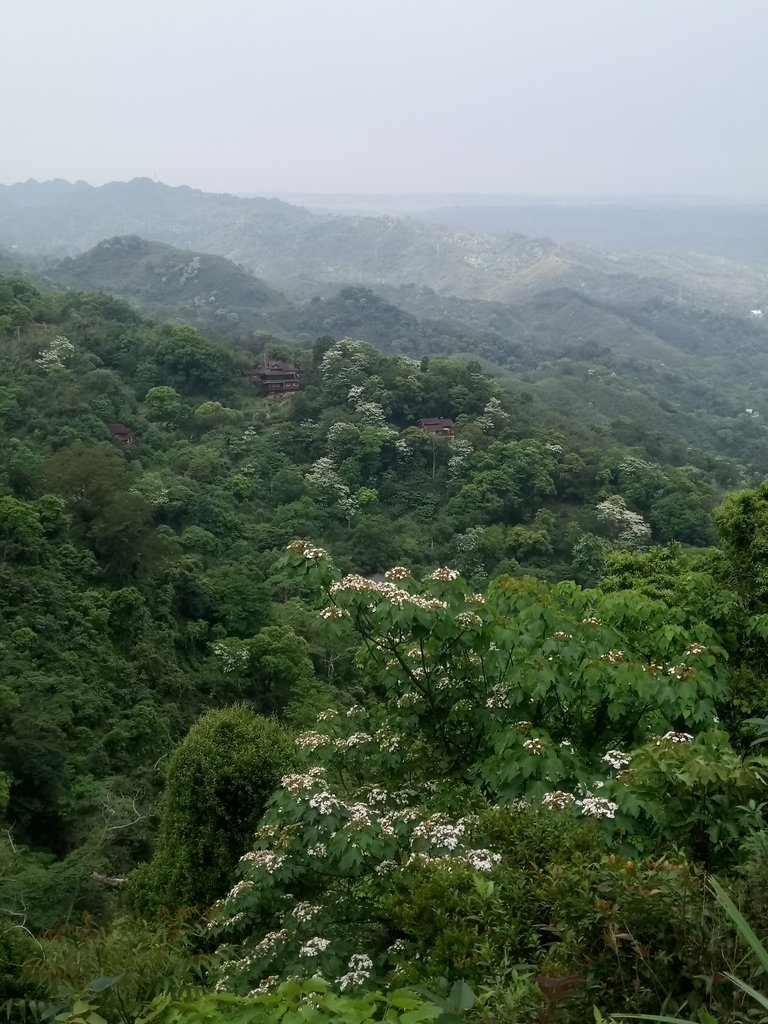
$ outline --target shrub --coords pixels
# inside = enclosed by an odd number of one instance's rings
[[[268,801],[283,774],[292,766],[291,735],[276,722],[256,715],[243,705],[208,712],[195,724],[169,760],[166,788],[162,801],[158,841],[152,862],[139,868],[129,879],[128,901],[143,912],[155,912],[162,906],[174,911],[184,906],[204,911],[227,891],[236,864],[251,840]]]

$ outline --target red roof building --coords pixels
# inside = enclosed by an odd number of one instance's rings
[[[262,393],[265,396],[293,393],[299,390],[301,385],[301,371],[295,364],[281,361],[272,361],[265,364],[262,368],[245,371],[245,376],[251,381],[259,381]]]
[[[130,446],[138,445],[139,441],[137,436],[131,428],[123,424],[117,423],[112,423],[107,425],[111,439],[123,445]]]
[[[453,420],[448,418],[423,418],[418,420],[418,426],[427,433],[434,436],[449,437],[453,437],[455,424]]]

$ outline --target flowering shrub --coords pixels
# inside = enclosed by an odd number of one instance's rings
[[[293,579],[318,593],[320,616],[329,631],[352,626],[361,640],[358,662],[372,693],[367,706],[321,712],[315,727],[296,738],[300,769],[284,777],[249,851],[241,858],[241,879],[215,910],[211,930],[229,941],[219,987],[245,993],[255,990],[268,976],[325,977],[346,990],[379,982],[402,962],[390,916],[382,909],[394,886],[429,872],[449,887],[456,872],[493,873],[502,863],[502,853],[490,845],[475,813],[485,805],[532,805],[632,831],[643,812],[642,799],[626,784],[635,767],[630,750],[648,743],[662,759],[682,748],[672,738],[682,727],[697,733],[712,726],[714,699],[721,692],[717,639],[704,624],[688,630],[670,625],[665,607],[640,598],[602,597],[568,584],[549,587],[532,580],[496,579],[484,595],[473,593],[455,569],[444,565],[417,582],[405,566],[394,567],[382,579],[340,574],[322,549],[298,540],[290,544],[282,565]]]
[[[648,849],[658,848],[660,840],[686,846],[698,858],[710,863],[729,851],[733,852],[749,828],[763,828],[762,801],[768,776],[768,758],[754,756],[742,757],[732,749],[725,732],[713,731],[696,736],[678,731],[670,731],[636,751],[625,774],[629,799],[638,802],[640,818]]]
[[[613,496],[595,506],[595,513],[596,517],[620,543],[630,547],[637,547],[645,544],[650,540],[651,529],[642,516],[628,508],[623,497]]]
[[[41,351],[35,361],[43,370],[49,371],[55,368],[60,368],[65,365],[65,361],[71,357],[75,352],[75,347],[69,339],[62,335],[56,335],[47,347]]]

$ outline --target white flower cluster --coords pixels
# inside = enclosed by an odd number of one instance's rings
[[[319,785],[325,782],[326,773],[324,768],[316,766],[303,773],[295,773],[286,775],[281,778],[281,786],[294,796],[299,796],[311,791]]]
[[[411,572],[407,567],[399,566],[395,566],[388,570],[384,574],[386,580],[402,580],[411,577]]]
[[[350,338],[344,338],[330,346],[323,355],[320,366],[321,373],[325,376],[338,370],[345,358],[349,359],[354,369],[361,370],[366,368],[368,361],[368,348],[364,342]]]
[[[338,738],[334,741],[334,745],[340,749],[346,749],[372,742],[372,738],[368,733],[362,732],[358,732],[349,736]]]
[[[440,567],[432,572],[427,578],[434,581],[445,582],[455,581],[460,575],[458,570],[445,567]]]
[[[657,676],[665,674],[665,669],[663,665],[652,663],[642,665],[643,671],[653,676]]]
[[[305,901],[300,901],[292,909],[291,914],[299,923],[306,923],[313,919],[320,912],[321,907]]]
[[[468,698],[463,698],[453,703],[451,710],[458,713],[467,711],[471,711],[473,706],[472,701]]]
[[[437,813],[419,824],[412,833],[412,839],[425,839],[434,846],[456,851],[465,832],[465,825],[460,822],[453,823],[445,814]]]
[[[483,415],[477,418],[476,423],[483,431],[488,432],[492,431],[496,427],[501,427],[506,424],[509,419],[509,415],[505,412],[498,398],[491,397],[485,407]]]
[[[250,998],[270,993],[274,989],[280,984],[282,979],[277,975],[272,975],[259,982],[261,983],[248,993],[248,997]]]
[[[629,765],[631,760],[631,756],[618,750],[610,750],[601,758],[602,762],[606,764],[611,768],[615,770],[621,770]]]
[[[550,442],[544,443],[544,448],[549,454],[557,456],[564,454],[564,449],[562,445],[556,443]]]
[[[328,791],[321,791],[312,795],[308,801],[310,808],[317,810],[322,814],[326,815],[332,813],[342,805],[338,798],[333,794]]]
[[[492,688],[490,696],[486,699],[486,707],[493,709],[505,708],[509,708],[509,690],[505,684],[497,684]]]
[[[482,621],[479,615],[470,611],[462,611],[456,617],[456,621],[457,625],[464,629],[482,625]]]
[[[201,257],[195,255],[187,265],[183,264],[173,269],[182,271],[179,277],[179,284],[184,285],[186,281],[197,276],[201,268]]]
[[[469,850],[461,859],[465,863],[475,870],[481,872],[489,872],[502,861],[501,855],[485,849]]]
[[[339,713],[336,709],[332,708],[328,708],[320,712],[317,716],[317,720],[318,722],[331,720],[337,717]]]
[[[375,739],[384,753],[393,753],[399,749],[403,738],[398,734],[389,731],[386,727],[381,727],[375,734]]]
[[[237,882],[227,895],[226,899],[234,899],[253,888],[253,882],[250,880],[242,880]]]
[[[349,617],[349,612],[345,609],[334,606],[330,606],[321,610],[320,617],[326,620],[340,620]]]
[[[572,794],[564,791],[553,791],[544,795],[542,799],[542,804],[545,809],[561,809],[573,805],[576,799]]]
[[[665,735],[656,740],[657,746],[663,742],[669,742],[675,744],[692,743],[694,738],[692,734],[686,732],[672,731],[668,731]]]
[[[690,655],[697,655],[703,653],[707,649],[705,645],[698,642],[694,642],[687,646],[685,652]]]
[[[299,950],[299,955],[303,957],[316,957],[320,953],[324,952],[330,945],[330,940],[317,936],[308,940]]]
[[[686,678],[689,676],[693,675],[695,670],[691,667],[683,663],[668,667],[666,671],[668,675],[679,680]]]
[[[62,368],[65,360],[75,352],[75,347],[69,339],[62,335],[56,335],[47,348],[41,351],[35,361],[43,369],[48,371],[54,368]]]
[[[593,796],[589,796],[577,801],[577,804],[583,814],[589,816],[597,818],[613,818],[619,806],[615,803],[603,798]]]
[[[465,468],[469,465],[473,454],[473,449],[472,445],[469,441],[462,439],[455,439],[451,441],[450,454],[448,461],[448,469],[451,476],[456,476]]]
[[[481,593],[475,593],[467,596],[466,601],[469,604],[485,604],[485,596]]]
[[[287,932],[284,928],[282,930],[269,932],[254,946],[252,951],[255,956],[263,956],[272,953],[276,946],[286,941],[287,936]]]
[[[249,863],[255,868],[263,869],[270,873],[272,873],[281,867],[285,861],[285,855],[281,854],[277,854],[267,850],[259,850],[257,851],[249,851],[240,858],[240,863]],[[233,895],[234,889],[229,895]]]
[[[386,417],[382,406],[378,403],[370,401],[363,401],[356,405],[356,412],[367,426],[384,426],[386,422]]]
[[[230,672],[246,668],[250,659],[250,650],[245,642],[234,639],[230,639],[225,642],[220,641],[212,644],[211,649],[213,653],[220,661],[223,672]]]
[[[314,750],[322,746],[328,745],[331,741],[329,737],[314,730],[309,730],[299,735],[295,740],[295,744],[303,749]]]
[[[538,738],[532,738],[527,740],[523,743],[523,747],[526,751],[535,755],[540,756],[544,754],[546,749],[544,743]]]
[[[632,476],[641,478],[645,476],[656,468],[649,462],[633,456],[626,456],[618,466],[619,472]]]
[[[624,660],[625,656],[624,652],[619,649],[613,649],[600,656],[602,661],[606,661],[612,664],[616,664]]]
[[[561,631],[557,631],[552,634],[552,639],[561,642],[565,642],[569,641],[573,639],[573,635],[569,633]]]
[[[602,620],[598,617],[593,616],[589,616],[582,620],[582,624],[586,625],[597,626],[602,625]]]
[[[413,450],[405,438],[399,437],[393,442],[398,458],[405,459],[411,458],[413,454]]]
[[[315,461],[305,475],[305,479],[310,490],[319,498],[323,499],[329,503],[354,500],[349,489],[338,475],[333,461],[330,457],[324,456]]]
[[[294,540],[288,544],[286,549],[290,551],[301,553],[307,560],[317,562],[328,557],[327,551],[322,548],[314,546],[309,542],[304,540]]]
[[[370,977],[373,968],[373,964],[371,958],[364,954],[354,954],[350,959],[348,965],[348,973],[339,978],[339,989],[343,992],[360,986],[366,982]]]
[[[346,592],[360,593],[385,599],[398,608],[408,604],[413,605],[424,610],[433,611],[447,608],[447,603],[441,600],[424,598],[418,595],[411,594],[387,580],[383,581],[372,580],[358,574],[351,574],[332,584],[330,589],[332,596]]]
[[[628,509],[623,498],[616,495],[595,506],[595,514],[598,519],[612,528],[620,542],[632,545],[642,545],[650,539],[651,529],[640,514]]]

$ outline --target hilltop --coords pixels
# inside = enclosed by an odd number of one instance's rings
[[[103,291],[136,303],[145,314],[163,319],[175,318],[193,323],[235,342],[244,343],[250,340],[254,331],[274,332],[280,328],[271,319],[274,312],[287,304],[285,297],[245,268],[223,257],[180,249],[158,242],[150,242],[137,236],[118,236],[103,241],[81,255],[66,258],[47,270],[46,278],[52,283],[72,288]]]

